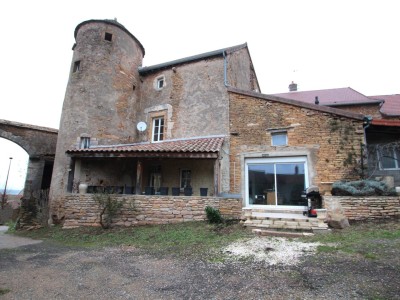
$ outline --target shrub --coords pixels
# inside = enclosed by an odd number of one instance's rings
[[[209,223],[213,223],[215,224],[222,223],[223,221],[223,219],[220,213],[219,209],[216,209],[210,206],[208,206],[205,208],[206,216],[207,214],[207,219]]]
[[[100,223],[103,229],[107,229],[111,227],[112,219],[112,218],[116,216],[117,212],[122,208],[123,204],[124,203],[120,202],[109,194],[105,193],[98,193],[93,195],[96,202],[100,205],[101,209],[102,209],[100,213]]]
[[[332,195],[339,196],[372,196],[376,195],[383,196],[395,195],[394,189],[389,189],[384,182],[371,180],[361,180],[357,181],[350,181],[348,182],[340,181],[333,183],[332,188]]]

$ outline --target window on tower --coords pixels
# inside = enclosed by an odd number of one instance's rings
[[[105,34],[105,39],[106,41],[110,41],[111,43],[112,39],[112,34],[107,32]]]
[[[81,71],[80,70],[80,61],[78,60],[79,61],[75,61],[74,64],[73,69],[73,73]]]

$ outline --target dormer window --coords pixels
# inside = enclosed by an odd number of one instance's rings
[[[80,144],[80,149],[88,149],[90,146],[90,137],[81,137]]]

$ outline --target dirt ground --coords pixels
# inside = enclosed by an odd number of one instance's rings
[[[65,247],[46,241],[41,243],[0,250],[0,291],[9,290],[0,299],[400,299],[400,251],[397,240],[376,241],[382,244],[381,249],[384,259],[367,259],[361,255],[343,255],[337,252],[320,253],[303,257],[298,265],[290,266],[276,265],[272,266],[259,262],[248,260],[227,260],[219,262],[211,262],[206,257],[190,258],[177,257],[170,253],[160,255],[145,253],[141,250],[129,246],[95,249]]]

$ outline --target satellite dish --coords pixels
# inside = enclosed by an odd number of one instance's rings
[[[146,123],[144,122],[139,122],[137,125],[137,129],[141,132],[145,131],[147,127]]]

